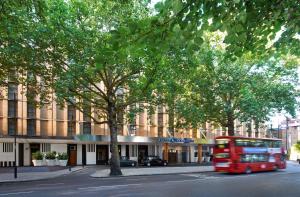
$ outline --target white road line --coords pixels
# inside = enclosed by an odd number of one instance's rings
[[[170,181],[165,181],[168,183],[176,183],[179,182],[177,183],[184,182],[192,182],[199,181],[199,179],[191,179],[193,180],[190,179],[188,180],[184,180]]]
[[[82,190],[97,189],[112,189],[120,187],[124,187],[135,186],[142,185],[140,184],[128,184],[124,185],[112,185],[104,186],[92,187],[78,188],[78,190]]]
[[[33,193],[33,191],[28,191],[26,192],[20,192],[10,193],[6,193],[0,194],[0,196],[5,196],[14,195],[27,194]]]
[[[65,183],[50,183],[48,184],[38,184],[38,186],[52,186],[59,185],[63,185]]]

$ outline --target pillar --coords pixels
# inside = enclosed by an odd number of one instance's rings
[[[163,159],[167,161],[168,161],[168,144],[166,143],[165,142],[164,146]]]
[[[202,144],[198,144],[198,163],[201,163],[202,157]]]

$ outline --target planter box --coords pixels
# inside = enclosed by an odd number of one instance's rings
[[[34,166],[42,166],[43,164],[43,160],[32,160]]]
[[[47,166],[55,166],[56,164],[56,160],[46,160]]]
[[[67,166],[67,164],[68,160],[57,160],[59,161],[59,165],[62,166]]]

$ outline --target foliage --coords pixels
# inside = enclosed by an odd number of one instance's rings
[[[297,141],[296,145],[295,143],[294,146],[296,151],[299,152],[300,152],[300,141]]]
[[[186,100],[188,104],[184,106],[185,110],[184,114],[191,123],[211,121],[217,123],[223,127],[227,127],[230,135],[234,135],[234,120],[238,120],[247,122],[253,120],[258,124],[266,121],[269,115],[276,110],[280,111],[284,110],[294,116],[297,105],[296,98],[298,94],[295,88],[298,81],[296,71],[296,64],[287,68],[287,62],[280,59],[273,58],[261,60],[255,58],[253,54],[249,53],[245,54],[236,60],[231,60],[226,57],[226,48],[212,47],[211,42],[206,38],[203,47],[204,53],[196,59],[198,66],[194,68],[193,74],[189,75],[190,85],[187,91],[191,93]]]
[[[53,160],[56,159],[56,152],[52,151],[53,152],[47,152],[45,156],[45,159],[49,160]]]
[[[60,160],[68,160],[68,154],[66,153],[58,153],[57,159]]]
[[[37,151],[38,152],[32,153],[32,159],[35,160],[43,160],[44,156],[41,152]]]

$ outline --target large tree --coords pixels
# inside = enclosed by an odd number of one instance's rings
[[[199,113],[203,114],[205,120],[211,121],[219,124],[223,127],[227,127],[229,135],[235,135],[235,120],[244,121],[254,120],[257,125],[267,120],[268,116],[275,110],[279,111],[284,110],[293,115],[298,106],[296,99],[298,95],[296,88],[296,84],[298,83],[296,70],[297,66],[293,63],[289,65],[289,61],[282,58],[258,59],[251,53],[247,53],[236,60],[232,60],[226,57],[226,45],[220,41],[216,42],[214,33],[207,36],[203,45],[205,52],[198,58],[199,64],[195,69],[194,73],[190,78],[192,84],[190,91],[194,93],[190,98],[190,102],[197,106]]]
[[[82,111],[88,106],[94,110],[89,114],[96,124],[108,124],[111,138],[111,170],[110,175],[121,175],[118,148],[118,122],[119,116],[125,113],[128,106],[134,105],[147,101],[148,96],[151,96],[151,85],[155,78],[159,56],[152,55],[156,49],[144,44],[148,42],[139,42],[138,34],[148,23],[147,18],[148,14],[147,10],[146,3],[138,1],[89,1],[85,2],[69,1],[57,1],[48,3],[48,11],[46,20],[40,28],[46,33],[40,42],[49,41],[48,52],[51,62],[51,67],[45,68],[50,71],[48,77],[59,101],[66,101]]]

